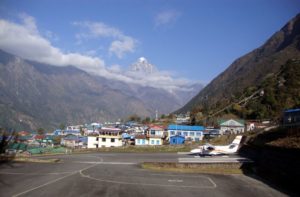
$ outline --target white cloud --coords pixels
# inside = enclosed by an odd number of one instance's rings
[[[154,21],[155,19],[155,25],[156,27],[161,26],[173,24],[173,23],[177,21],[176,20],[180,17],[181,13],[175,10],[166,10],[161,12],[156,15]]]
[[[58,48],[52,46],[50,42],[40,34],[37,28],[34,18],[25,14],[21,15],[22,22],[20,24],[1,19],[0,22],[0,48],[6,51],[19,56],[23,58],[39,62],[53,65],[58,66],[63,66],[72,65],[91,73],[99,73],[104,67],[104,61],[98,58],[82,55],[78,53],[64,53]]]
[[[129,37],[123,37],[122,39],[113,41],[110,46],[109,51],[110,53],[114,53],[118,58],[122,58],[125,53],[130,52],[134,52],[134,49],[136,44],[135,40]]]
[[[120,65],[114,64],[116,65],[113,65],[109,67],[108,66],[108,70],[110,70],[112,72],[117,73],[121,73],[122,71],[122,69]]]
[[[161,88],[173,92],[171,91],[178,90],[187,90],[186,87],[191,83],[190,81],[186,79],[178,78],[175,79],[169,72],[165,71],[159,71],[157,68],[156,71],[152,73],[147,73],[143,74],[139,72],[128,71],[124,73],[124,75],[131,79],[133,79],[134,83],[139,84],[143,86],[149,86],[157,88]]]
[[[73,25],[83,28],[83,32],[76,34],[75,36],[77,39],[77,43],[79,44],[84,43],[82,42],[89,39],[104,38],[102,37],[107,38],[113,39],[108,50],[109,54],[113,54],[117,56],[117,57],[121,59],[126,53],[130,52],[134,52],[137,44],[137,40],[131,37],[124,34],[118,29],[107,25],[101,22],[94,22],[86,21],[84,22],[74,22]]]
[[[22,22],[20,23],[11,22],[0,18],[0,49],[16,55],[26,59],[57,66],[63,66],[72,65],[89,73],[111,79],[122,81],[122,82],[138,84],[143,86],[147,86],[164,89],[170,91],[181,89],[182,91],[190,81],[183,79],[175,79],[169,72],[156,70],[152,73],[139,73],[122,69],[121,65],[113,65],[109,67],[106,67],[104,61],[100,58],[89,56],[96,53],[95,49],[85,52],[90,55],[86,55],[75,52],[73,53],[64,53],[58,48],[53,46],[50,41],[41,35],[36,25],[35,19],[32,17],[25,14],[21,15]],[[135,42],[131,38],[126,36],[116,29],[112,28],[106,28],[109,26],[93,24],[96,26],[92,30],[93,33],[86,36],[109,36],[114,35],[114,37],[119,39],[120,42],[112,42],[110,52],[116,52],[117,55],[122,56],[125,52],[133,50]]]

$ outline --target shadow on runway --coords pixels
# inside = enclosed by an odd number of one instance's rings
[[[299,196],[300,194],[299,182],[300,172],[300,157],[299,150],[289,150],[281,148],[276,147],[267,147],[269,146],[261,147],[256,147],[249,145],[245,145],[240,148],[239,153],[240,156],[248,158],[254,161],[253,163],[244,163],[241,167],[243,174],[250,177],[258,180],[281,192],[286,194],[289,196]]]

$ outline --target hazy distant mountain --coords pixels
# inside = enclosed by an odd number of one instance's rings
[[[73,67],[57,67],[26,61],[5,53],[1,50],[1,60],[6,60],[1,62],[0,67],[0,107],[1,115],[0,120],[1,126],[12,127],[20,123],[27,128],[35,129],[39,127],[53,128],[58,126],[60,123],[75,124],[81,124],[86,122],[110,120],[115,120],[134,113],[143,116],[150,116],[152,112],[145,105],[142,101],[133,96],[123,94],[119,91],[115,90],[104,84],[99,83],[90,75],[80,70]]]
[[[177,112],[182,112],[189,111],[196,107],[200,108],[204,107],[213,110],[225,105],[242,95],[245,89],[252,86],[260,85],[269,74],[276,73],[279,71],[281,65],[285,64],[290,59],[300,59],[300,15],[298,15],[287,23],[281,30],[276,33],[262,46],[236,60],[223,72],[210,83],[196,96],[182,108]]]
[[[162,113],[168,113],[182,106],[185,98],[172,94],[166,90],[157,88],[142,86],[127,83],[102,77],[91,75],[83,71],[71,66],[65,67],[57,67],[25,60],[0,50],[0,127],[4,127],[17,128],[21,126],[26,129],[36,129],[40,127],[53,129],[61,123],[70,124],[79,124],[97,121],[101,122],[111,120],[111,121],[126,117],[132,114],[136,114],[143,117],[154,117],[155,109]],[[188,95],[194,95],[189,90]]]
[[[199,83],[195,83],[190,85],[186,85],[183,89],[173,90],[169,90],[162,88],[158,88],[152,87],[150,83],[149,86],[141,85],[133,83],[124,83],[123,81],[113,80],[108,80],[103,78],[99,78],[100,82],[106,84],[111,88],[119,91],[126,95],[130,95],[135,97],[141,100],[153,113],[153,116],[156,110],[157,110],[159,114],[165,114],[170,113],[175,110],[187,103],[190,99],[194,97],[205,85]],[[140,75],[146,77],[152,74],[154,75],[158,71],[156,67],[152,64],[144,57],[141,57],[129,67],[129,71],[131,75]]]

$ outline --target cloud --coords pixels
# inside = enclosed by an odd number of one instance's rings
[[[155,21],[155,27],[163,26],[168,25],[175,23],[178,18],[180,17],[181,13],[175,10],[166,10],[161,12],[156,15],[154,21],[155,19],[154,23]]]
[[[135,40],[129,37],[123,37],[122,39],[113,41],[110,46],[109,51],[110,53],[114,53],[118,58],[122,58],[125,53],[130,52],[134,52],[135,44],[136,44]]]
[[[74,22],[73,25],[81,27],[83,31],[75,35],[76,39],[77,39],[77,43],[81,44],[84,41],[91,39],[104,38],[108,38],[112,39],[112,41],[108,50],[110,55],[115,55],[119,58],[122,59],[125,54],[131,52],[132,54],[135,50],[137,44],[137,40],[131,37],[124,34],[118,29],[105,24],[101,22],[94,22],[86,21],[84,22]]]
[[[172,76],[169,72],[156,69],[151,73],[143,73],[122,69],[122,66],[118,65],[106,66],[103,60],[97,57],[91,57],[97,52],[94,50],[86,51],[84,55],[77,52],[69,53],[62,52],[59,48],[53,46],[49,40],[40,33],[36,24],[36,20],[32,17],[22,13],[20,23],[13,22],[2,19],[0,19],[0,48],[3,50],[25,59],[56,66],[66,66],[71,65],[76,67],[89,73],[107,78],[124,82],[164,89],[169,91],[178,90],[184,90],[190,82],[185,79],[179,79]],[[124,35],[118,30],[103,24],[93,24],[90,33],[86,35],[85,40],[90,36],[104,36],[118,38],[114,41],[113,41],[110,48],[110,52],[116,52],[118,56],[122,56],[124,52],[132,51],[135,43],[131,38]],[[83,37],[82,33],[79,37]]]
[[[34,18],[25,14],[22,14],[21,17],[22,22],[20,24],[1,19],[0,22],[0,48],[6,51],[26,59],[57,66],[63,66],[72,65],[88,72],[97,74],[103,70],[104,66],[104,61],[98,58],[88,56],[77,53],[66,53],[62,52],[59,48],[52,46],[50,42],[39,33],[36,23]]]

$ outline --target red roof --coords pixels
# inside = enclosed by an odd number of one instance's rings
[[[150,125],[150,130],[164,130],[164,126],[152,125],[151,127]]]
[[[136,134],[135,139],[146,139],[146,135],[137,135]]]
[[[30,134],[28,131],[21,131],[17,133],[21,136],[26,136]]]
[[[37,140],[41,140],[45,138],[45,136],[43,135],[35,135],[34,139],[35,138]]]

